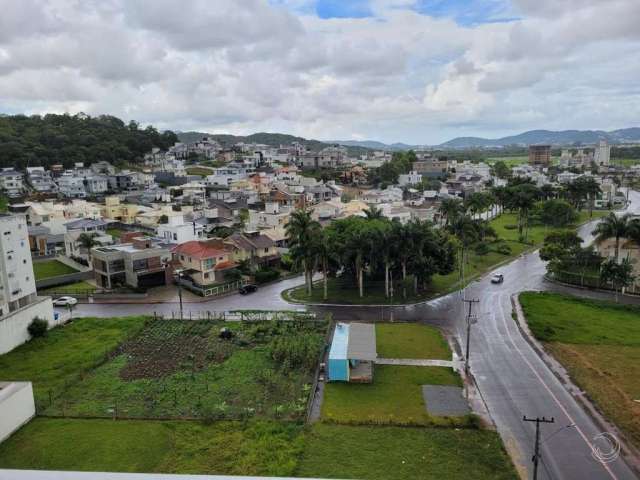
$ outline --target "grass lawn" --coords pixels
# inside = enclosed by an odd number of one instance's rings
[[[85,281],[80,281],[69,284],[53,287],[41,290],[38,290],[38,294],[42,295],[46,295],[50,293],[65,293],[69,294],[80,293],[92,292],[96,290],[96,286]]]
[[[42,404],[48,401],[48,393],[50,389],[56,394],[60,393],[68,384],[77,381],[82,372],[89,370],[104,359],[106,353],[112,350],[122,341],[138,332],[143,328],[145,317],[127,317],[114,319],[96,318],[85,318],[74,321],[70,324],[50,330],[46,337],[34,339],[10,352],[0,356],[0,372],[3,380],[21,380],[33,382],[36,401]]]
[[[7,197],[1,194],[0,195],[0,213],[5,212],[7,211],[9,202]]]
[[[496,432],[462,429],[350,426],[315,424],[305,437],[305,448],[296,470],[296,476],[323,478],[348,478],[374,480],[475,479],[518,479],[517,475],[501,443],[500,438]]]
[[[213,172],[211,168],[201,167],[195,166],[193,167],[188,167],[187,166],[186,171],[188,175],[199,175],[205,177],[213,174]]]
[[[267,422],[250,422],[245,425],[235,422],[220,422],[208,426],[195,422],[129,421],[61,419],[38,418],[23,428],[0,446],[0,468],[127,472],[252,475],[287,476],[292,474],[302,448],[301,427],[294,424]]]
[[[636,400],[640,399],[640,308],[620,305],[610,302],[585,300],[559,294],[526,292],[520,295],[520,300],[532,332],[567,369],[575,382],[588,393],[605,415],[622,429],[636,446],[640,446],[640,404]]]
[[[107,234],[112,236],[114,238],[120,238],[124,232],[123,230],[115,228],[107,228],[106,231]]]
[[[322,414],[323,420],[336,423],[355,424],[365,424],[438,425],[467,424],[468,418],[449,419],[432,417],[427,414],[423,400],[421,386],[426,384],[462,386],[460,378],[452,369],[444,367],[424,367],[375,365],[374,380],[372,384],[328,383],[325,387]]]
[[[439,359],[450,360],[452,355],[448,345],[441,332],[435,327],[418,324],[386,323],[376,324],[376,335],[377,351],[380,358],[427,359]]]
[[[48,260],[46,261],[33,262],[34,273],[36,281],[44,279],[73,273],[77,272],[77,270],[57,260]]]

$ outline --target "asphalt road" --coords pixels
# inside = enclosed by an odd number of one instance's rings
[[[597,461],[592,454],[594,439],[601,431],[544,363],[523,337],[512,318],[511,295],[528,290],[570,291],[569,289],[546,282],[544,278],[545,266],[535,252],[520,257],[497,271],[506,275],[503,285],[491,285],[488,275],[468,286],[463,294],[459,292],[425,303],[403,307],[313,307],[319,312],[330,312],[339,320],[367,320],[390,319],[419,321],[440,326],[458,339],[460,346],[466,343],[466,325],[463,298],[477,298],[480,302],[473,307],[479,321],[472,327],[470,363],[472,372],[503,440],[519,468],[531,475],[535,428],[533,423],[523,422],[523,417],[554,417],[555,424],[542,426],[541,462],[538,479],[593,479],[632,479],[637,478],[621,458],[606,464]],[[283,301],[279,294],[283,289],[303,283],[300,277],[259,289],[257,293],[246,296],[234,295],[209,302],[184,305],[185,316],[206,310],[301,308]],[[178,304],[139,305],[110,305],[86,304],[77,306],[73,316],[115,316],[152,313],[177,314]],[[640,214],[640,193],[631,191],[629,211]],[[606,294],[570,289],[572,293],[595,298],[606,297]],[[589,242],[593,223],[580,228],[581,235]]]

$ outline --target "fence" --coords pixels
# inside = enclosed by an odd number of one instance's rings
[[[43,289],[68,284],[93,278],[93,271],[85,271],[83,272],[78,272],[41,279],[36,281],[36,289]]]
[[[609,284],[601,280],[599,276],[589,275],[583,275],[579,273],[567,271],[557,271],[549,274],[550,278],[557,281],[586,288],[599,289],[614,291],[614,288]],[[640,295],[640,285],[636,283],[631,286],[624,289],[624,293],[627,294]]]
[[[273,321],[290,321],[323,322],[326,321],[313,312],[284,310],[280,311],[255,310],[219,311],[204,310],[196,311],[190,310],[187,312],[183,312],[183,320],[208,320],[228,322],[250,322]],[[153,312],[154,319],[175,320],[180,319],[180,311],[172,311],[168,314],[160,314]]]

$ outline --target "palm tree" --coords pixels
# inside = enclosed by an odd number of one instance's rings
[[[91,264],[91,249],[94,247],[99,245],[95,238],[99,235],[94,232],[84,232],[79,235],[77,240],[80,245],[80,247],[86,249],[88,258],[88,263]]]
[[[625,237],[634,230],[629,213],[619,217],[612,212],[608,216],[603,218],[596,226],[591,234],[596,236],[595,240],[598,244],[603,242],[608,239],[613,238],[615,239],[615,258],[616,262],[619,262],[619,254],[620,240]]]
[[[462,202],[458,199],[452,198],[447,198],[442,201],[439,210],[441,217],[445,219],[445,227],[449,226],[457,217],[463,213],[463,206]]]
[[[300,209],[291,214],[289,221],[285,228],[291,255],[295,262],[302,265],[304,272],[308,295],[311,295],[314,257],[314,244],[321,231],[321,225],[311,217],[311,211],[306,209]]]
[[[372,220],[380,219],[385,218],[381,209],[379,209],[373,205],[371,205],[368,209],[364,211],[364,213],[367,219]]]

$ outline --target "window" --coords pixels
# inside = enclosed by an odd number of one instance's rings
[[[175,233],[173,233],[173,240],[177,240],[177,234]]]
[[[205,279],[209,279],[210,275],[208,272],[206,273],[204,273],[204,277]]]
[[[267,253],[269,250],[269,248],[264,248],[264,252]]]
[[[23,259],[23,264],[27,264],[27,260],[25,259]]]

